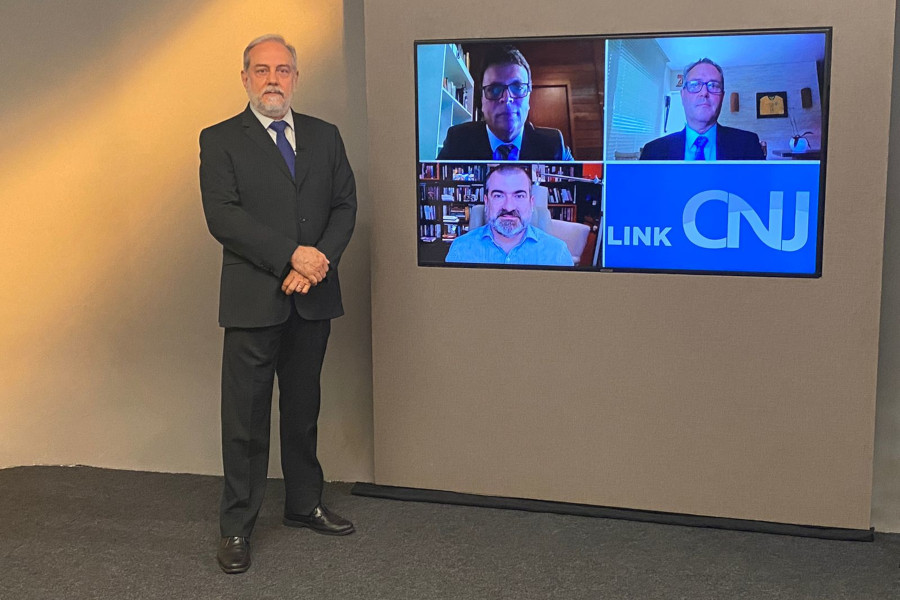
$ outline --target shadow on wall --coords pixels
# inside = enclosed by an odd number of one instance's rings
[[[219,248],[205,229],[197,184],[198,136],[202,128],[237,113],[247,102],[239,78],[241,52],[249,39],[278,28],[285,13],[302,12],[302,17],[279,31],[297,44],[300,55],[340,65],[342,48],[329,44],[340,32],[342,16],[332,2],[272,1],[265,16],[237,0],[188,3],[109,0],[74,4],[59,0],[6,7],[0,31],[6,51],[0,74],[17,84],[0,89],[0,125],[8,134],[0,146],[0,186],[4,217],[0,225],[0,277],[4,283],[0,292],[0,378],[4,383],[0,398],[0,465],[84,461],[113,466],[155,468],[160,455],[184,455],[185,469],[206,472],[218,468],[218,449],[208,453],[206,445],[217,444],[219,347],[221,333],[216,324]],[[314,71],[315,87],[323,87],[323,74]],[[37,86],[23,103],[29,80]],[[190,429],[198,422],[211,429]]]

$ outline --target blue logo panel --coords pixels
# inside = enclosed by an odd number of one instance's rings
[[[818,238],[820,167],[819,163],[786,161],[771,163],[708,163],[686,162],[658,163],[610,163],[606,165],[603,267],[649,269],[810,274],[816,273]]]

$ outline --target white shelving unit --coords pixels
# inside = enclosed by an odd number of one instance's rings
[[[473,104],[474,82],[467,66],[465,58],[456,44],[422,44],[417,47],[418,89],[419,145],[420,161],[435,161],[448,129],[453,125],[473,120]]]

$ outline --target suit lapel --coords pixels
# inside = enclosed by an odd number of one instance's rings
[[[729,133],[728,128],[717,124],[716,141],[716,160],[730,160],[729,151],[729,145],[728,141]]]
[[[242,123],[245,133],[270,159],[289,178],[291,178],[291,173],[283,157],[267,131],[265,130],[260,122],[252,112],[248,106],[243,114]]]
[[[541,154],[536,147],[536,140],[534,133],[534,129],[530,122],[527,122],[524,127],[519,159],[522,160],[530,160],[537,157]]]
[[[673,143],[670,149],[670,154],[673,156],[679,156],[680,158],[675,160],[686,160],[686,152],[685,148],[686,142],[686,127],[672,137]]]
[[[310,153],[312,146],[312,141],[309,137],[309,132],[306,128],[302,127],[302,116],[297,113],[292,111],[294,126],[296,151],[295,170],[295,182],[298,189],[300,188],[309,170],[310,158]]]
[[[479,134],[474,139],[477,145],[477,148],[464,148],[465,156],[483,157],[487,160],[492,160],[494,156],[489,137],[487,133],[487,127],[486,123],[481,122],[477,123],[483,128]]]

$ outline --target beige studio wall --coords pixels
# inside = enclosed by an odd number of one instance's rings
[[[374,208],[372,276],[374,383],[375,483],[382,484],[811,525],[865,529],[870,526],[874,417],[895,2],[869,1],[865,10],[854,10],[841,0],[801,3],[724,1],[699,7],[692,1],[653,0],[636,4],[608,1],[494,3],[382,0],[365,2],[371,191]],[[423,268],[416,267],[414,166],[415,152],[413,41],[424,39],[714,30],[833,26],[830,117],[822,278],[802,279],[645,274],[615,274]],[[865,89],[865,119],[860,119],[860,91]]]
[[[15,0],[4,4],[0,26],[5,87],[0,88],[0,206],[0,249],[0,468],[36,464],[81,464],[130,469],[219,473],[218,375],[221,332],[215,324],[219,254],[202,221],[196,177],[198,129],[236,113],[246,100],[238,82],[239,56],[245,42],[261,31],[280,31],[294,41],[301,53],[301,83],[294,107],[339,124],[360,184],[360,223],[342,266],[348,315],[336,321],[324,375],[321,453],[329,479],[373,480],[369,271],[372,250],[379,446],[376,482],[634,506],[668,506],[675,510],[861,525],[870,476],[874,341],[883,165],[892,2],[869,3],[863,12],[828,1],[799,6],[725,4],[702,17],[687,3],[649,3],[639,10],[613,3],[567,3],[552,13],[538,2],[503,3],[509,9],[489,16],[476,4],[368,2],[365,32],[362,1],[275,1],[265,15],[230,0],[185,2]],[[835,53],[824,278],[813,282],[658,276],[441,271],[415,268],[412,202],[412,39],[428,37],[526,35],[540,31],[554,34],[784,25],[833,25]],[[896,185],[889,186],[872,523],[880,531],[900,531],[900,386],[897,382],[898,307]],[[866,142],[851,139],[860,122],[847,90],[861,88],[866,80]],[[367,141],[364,50],[368,52],[370,115],[379,135]],[[490,379],[511,373],[514,394],[524,401],[504,399]],[[517,331],[511,343],[489,339],[488,325]],[[898,172],[896,117],[892,129],[891,182]],[[815,352],[794,353],[793,335],[806,336]],[[799,364],[800,381],[791,385],[781,363]],[[778,314],[787,306],[791,314],[771,322],[748,306]],[[783,514],[770,511],[787,490],[793,498]],[[773,357],[764,337],[788,345]],[[816,313],[794,319],[808,300]],[[750,372],[728,383],[738,363]],[[445,385],[449,365],[462,375]],[[271,474],[279,475],[277,450],[273,449]],[[851,520],[835,505],[847,498]],[[731,327],[737,332],[736,348],[728,348]],[[848,465],[862,465],[845,483]]]
[[[368,253],[371,219],[367,190],[362,3],[336,0],[273,0],[262,9],[237,0],[208,0],[191,2],[95,0],[34,2],[17,0],[3,3],[0,31],[3,85],[0,94],[0,201],[4,212],[0,224],[0,408],[0,467],[36,464],[81,464],[128,469],[220,473],[219,372],[222,334],[216,323],[221,249],[205,229],[197,179],[199,130],[242,111],[247,99],[240,82],[241,52],[248,41],[262,33],[281,32],[298,47],[301,77],[294,107],[338,124],[359,181],[361,207],[357,231],[341,265],[347,315],[335,322],[323,378],[324,401],[320,423],[320,454],[329,479],[354,480],[371,478],[371,368]],[[277,443],[273,445],[271,475],[280,475]]]

